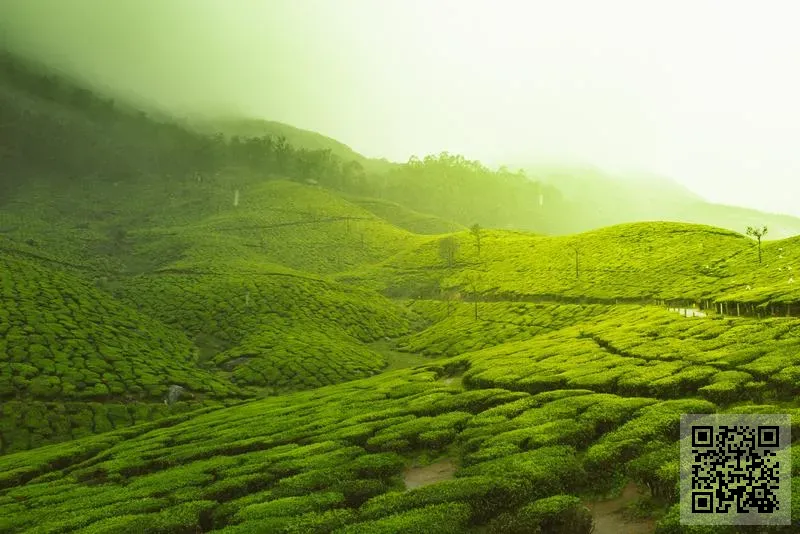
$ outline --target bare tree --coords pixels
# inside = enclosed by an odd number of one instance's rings
[[[453,304],[461,300],[461,294],[458,290],[454,288],[448,289],[441,289],[442,298],[447,302],[447,316],[450,316],[452,312]]]
[[[476,223],[470,227],[470,232],[474,238],[478,256],[480,256],[481,247],[482,229],[478,223]]]
[[[439,241],[439,256],[447,262],[448,267],[452,268],[454,263],[456,254],[458,250],[458,243],[454,237],[450,236],[444,238]]]
[[[758,251],[759,263],[763,262],[762,261],[762,252],[761,245],[762,237],[766,235],[768,231],[767,227],[763,226],[760,228],[756,228],[748,226],[746,230],[746,235],[753,237],[757,240],[758,246]]]
[[[468,287],[472,297],[474,304],[474,319],[477,321],[479,317],[479,308],[478,310],[479,303],[478,286],[481,280],[480,273],[476,272],[470,272],[465,275]]]

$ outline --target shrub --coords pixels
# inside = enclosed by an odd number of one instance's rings
[[[368,519],[373,519],[429,505],[451,502],[461,502],[471,505],[474,515],[473,520],[478,523],[497,514],[499,510],[508,508],[524,500],[524,496],[531,487],[525,482],[482,476],[471,476],[444,481],[403,492],[390,492],[370,499],[361,507],[361,516]]]
[[[575,448],[564,446],[551,446],[508,456],[476,464],[462,470],[458,475],[463,476],[483,475],[499,478],[521,479],[531,486],[530,493],[527,500],[573,489],[583,486],[586,480],[585,473],[576,456]]]
[[[335,531],[334,534],[428,534],[432,533],[443,534],[462,534],[466,531],[471,513],[471,509],[468,505],[460,503],[449,503],[445,504],[432,505],[389,516],[378,520],[356,523]]]
[[[349,464],[349,468],[351,469],[359,476],[367,478],[383,478],[392,476],[401,472],[405,464],[405,460],[400,456],[394,453],[377,453],[375,454],[367,454],[359,456]]]
[[[579,498],[568,495],[556,495],[541,499],[523,507],[515,513],[504,513],[490,523],[489,532],[503,534],[591,534],[593,527],[593,521],[590,511],[584,506]]]
[[[346,500],[342,492],[325,492],[323,493],[313,493],[306,495],[280,498],[257,504],[253,504],[243,507],[234,516],[234,520],[241,521],[248,521],[259,520],[264,518],[284,516],[294,516],[313,511],[319,511],[342,506]]]
[[[345,480],[331,487],[332,490],[341,492],[344,495],[347,507],[359,508],[363,503],[371,498],[385,493],[390,489],[390,485],[384,480],[372,479],[357,479],[353,480]]]

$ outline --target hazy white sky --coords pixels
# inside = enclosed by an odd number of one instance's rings
[[[796,29],[800,4],[794,1],[509,0],[1,0],[0,22],[10,43],[75,66],[91,79],[151,97],[173,108],[233,109],[323,132],[368,155],[404,161],[411,155],[449,150],[493,164],[523,165],[553,158],[591,163],[607,169],[639,169],[668,175],[710,200],[800,215],[800,33]]]

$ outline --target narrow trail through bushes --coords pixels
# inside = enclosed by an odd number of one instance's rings
[[[424,466],[413,466],[406,469],[403,475],[404,482],[407,489],[412,489],[436,483],[441,481],[453,479],[457,467],[452,459],[446,458]]]
[[[588,501],[584,503],[591,512],[594,522],[594,529],[592,534],[651,534],[655,532],[655,522],[649,519],[631,520],[624,518],[623,513],[625,506],[633,502],[642,495],[637,486],[634,482],[629,482],[623,489],[621,495],[613,499],[598,501]]]

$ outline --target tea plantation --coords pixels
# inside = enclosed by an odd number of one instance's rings
[[[681,413],[724,411],[729,404],[715,404],[690,394],[670,400],[670,389],[653,388],[650,396],[628,393],[626,387],[598,379],[599,388],[532,385],[531,379],[550,376],[534,368],[547,362],[547,342],[512,342],[496,348],[497,356],[480,351],[362,380],[222,408],[184,420],[164,420],[157,429],[148,424],[0,458],[0,509],[4,530],[40,532],[189,531],[248,532],[427,532],[433,525],[448,532],[467,532],[481,527],[492,533],[518,528],[549,530],[549,525],[561,525],[559,532],[587,532],[591,522],[577,497],[604,489],[621,476],[637,481],[666,503],[676,500],[678,422]],[[410,459],[423,452],[455,458],[459,466],[455,478],[404,491],[402,477]],[[494,387],[484,369],[503,358],[517,367],[499,367],[504,378]],[[548,359],[587,361],[577,340],[565,354]],[[448,385],[441,379],[464,372],[464,388]],[[662,521],[659,532],[671,532],[676,527],[671,514]],[[706,321],[681,319],[686,334]],[[798,409],[782,405],[780,409],[800,416]],[[708,381],[731,375],[721,370]]]
[[[99,229],[92,238],[60,226],[61,243],[53,247],[21,239],[53,211],[15,212],[20,227],[5,234],[0,258],[0,532],[67,533],[161,532],[294,533],[590,533],[595,519],[586,505],[614,495],[631,482],[641,490],[636,504],[656,533],[705,532],[680,527],[678,510],[678,429],[682,413],[791,413],[795,440],[800,423],[800,319],[789,277],[799,258],[795,239],[765,244],[760,265],[752,242],[735,233],[702,226],[670,223],[623,225],[563,238],[482,229],[479,253],[474,233],[436,222],[429,231],[454,231],[439,235],[414,234],[392,223],[425,232],[423,221],[391,206],[282,180],[242,187],[235,206],[222,186],[205,185],[227,204],[174,217],[154,208],[111,247]],[[411,475],[442,463],[455,467],[411,487]],[[698,303],[706,316],[688,317],[667,308]],[[800,464],[793,463],[795,502],[800,504]],[[164,401],[171,385],[184,388],[177,402]],[[449,261],[441,251],[447,237],[457,244]],[[776,527],[758,532],[793,532]]]
[[[47,68],[1,52],[0,62],[0,534],[271,534],[563,534],[794,533],[800,524],[800,284],[800,237],[761,242],[720,227],[671,222],[629,223],[555,237],[511,228],[572,229],[583,205],[567,202],[559,188],[501,168],[496,171],[448,152],[399,164],[365,158],[339,142],[282,125],[280,131],[319,146],[292,146],[281,136],[237,137],[235,120],[218,135],[102,95]],[[691,528],[679,524],[680,416],[687,413],[783,413],[792,416],[792,526]],[[732,210],[724,220],[746,217],[773,217],[754,210]],[[697,202],[698,208],[727,211],[727,207]],[[616,501],[621,508],[606,514],[602,507]]]

